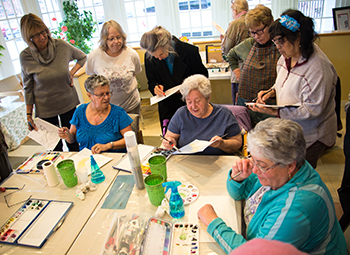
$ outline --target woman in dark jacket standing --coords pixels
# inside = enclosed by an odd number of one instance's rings
[[[154,95],[162,96],[165,91],[182,83],[184,79],[194,74],[202,74],[208,77],[208,72],[206,68],[203,64],[197,47],[181,41],[174,36],[171,36],[170,32],[160,26],[159,26],[144,34],[143,35],[140,42],[141,47],[146,50],[145,57],[145,68],[150,92]],[[167,127],[170,120],[178,108],[186,104],[181,99],[181,93],[176,93],[166,99],[158,103],[159,117],[163,135],[166,133]]]

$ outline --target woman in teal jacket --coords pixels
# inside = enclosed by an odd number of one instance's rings
[[[277,240],[292,244],[300,250],[312,254],[325,254],[334,255],[347,254],[346,244],[344,236],[336,217],[332,198],[326,186],[321,179],[319,175],[305,159],[306,145],[301,126],[290,120],[274,118],[269,118],[259,123],[248,135],[248,145],[249,157],[235,162],[228,175],[227,188],[231,197],[236,200],[246,200],[244,208],[244,217],[247,227],[246,239],[228,227],[222,219],[218,217],[211,205],[205,205],[198,212],[198,216],[208,228],[207,230],[228,254],[239,246],[254,238],[262,238],[270,240]]]

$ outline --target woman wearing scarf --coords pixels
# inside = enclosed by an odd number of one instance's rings
[[[21,18],[20,27],[21,25],[21,34],[28,46],[20,55],[20,59],[22,71],[22,76],[25,94],[25,100],[27,107],[27,117],[29,130],[33,129],[38,130],[33,120],[33,111],[35,108],[35,116],[40,118],[54,125],[59,126],[59,117],[61,126],[70,127],[69,121],[71,120],[76,107],[80,103],[76,91],[73,85],[73,76],[84,64],[87,58],[85,53],[60,39],[52,39],[49,29],[39,17],[30,13]],[[78,143],[68,144],[69,150],[78,150]],[[69,71],[69,62],[73,60],[77,60],[75,66]],[[62,151],[62,144],[61,140],[54,150]]]

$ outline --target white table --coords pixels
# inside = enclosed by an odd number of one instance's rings
[[[85,224],[93,217],[93,213],[99,204],[119,172],[111,167],[124,155],[120,153],[105,153],[105,155],[114,159],[101,168],[106,178],[104,182],[100,183],[96,191],[88,192],[84,201],[79,200],[75,195],[76,187],[71,188],[67,188],[60,179],[60,185],[53,187],[49,187],[41,174],[15,174],[9,178],[6,182],[1,185],[4,187],[21,187],[26,184],[24,189],[9,196],[8,200],[10,204],[27,199],[32,194],[32,198],[65,201],[72,201],[74,203],[61,227],[49,237],[47,241],[41,249],[3,244],[0,244],[0,255],[19,254],[66,254]],[[8,194],[12,190],[8,190],[0,195],[0,209],[1,207],[0,221],[1,227],[20,207],[24,203],[8,208],[4,200],[4,195]]]
[[[185,205],[185,216],[178,220],[173,220],[168,214],[164,219],[176,222],[188,222],[191,217],[191,224],[194,218],[198,223],[199,221],[195,215],[189,215],[191,210],[189,206],[199,206],[198,202],[200,198],[205,200],[205,197],[214,196],[218,198],[229,196],[226,187],[226,181],[228,172],[231,168],[232,164],[239,157],[229,156],[211,156],[177,155],[172,157],[167,161],[168,176],[168,180],[177,180],[183,183],[190,183],[199,188],[200,192],[198,200],[189,205]],[[127,215],[131,216],[134,213],[149,217],[153,216],[157,208],[151,205],[148,199],[146,190],[138,190],[134,188],[132,192],[125,210],[120,210],[100,209],[108,193],[107,192],[95,210],[70,249],[68,253],[72,255],[81,254],[100,254],[108,230],[107,229],[111,221],[113,213],[117,211],[120,216]],[[219,216],[229,207],[234,207],[236,214],[233,214],[235,224],[231,227],[241,234],[241,202],[235,202],[232,198],[230,203],[215,208]],[[199,248],[200,254],[226,254],[212,238],[212,242],[201,242]],[[200,235],[206,233],[206,226],[200,222]],[[119,175],[128,173],[120,172]]]

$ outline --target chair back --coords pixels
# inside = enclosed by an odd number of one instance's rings
[[[133,122],[131,124],[132,131],[135,133],[138,145],[139,144],[143,144],[144,142],[143,137],[142,130],[139,129],[139,120],[140,116],[138,114],[134,114],[128,113],[128,115],[132,118]]]
[[[248,132],[249,131],[252,129],[252,125],[248,110],[245,106],[231,105],[221,105],[227,107],[233,114],[237,120],[238,124],[240,125],[241,129],[243,128],[244,130]]]

